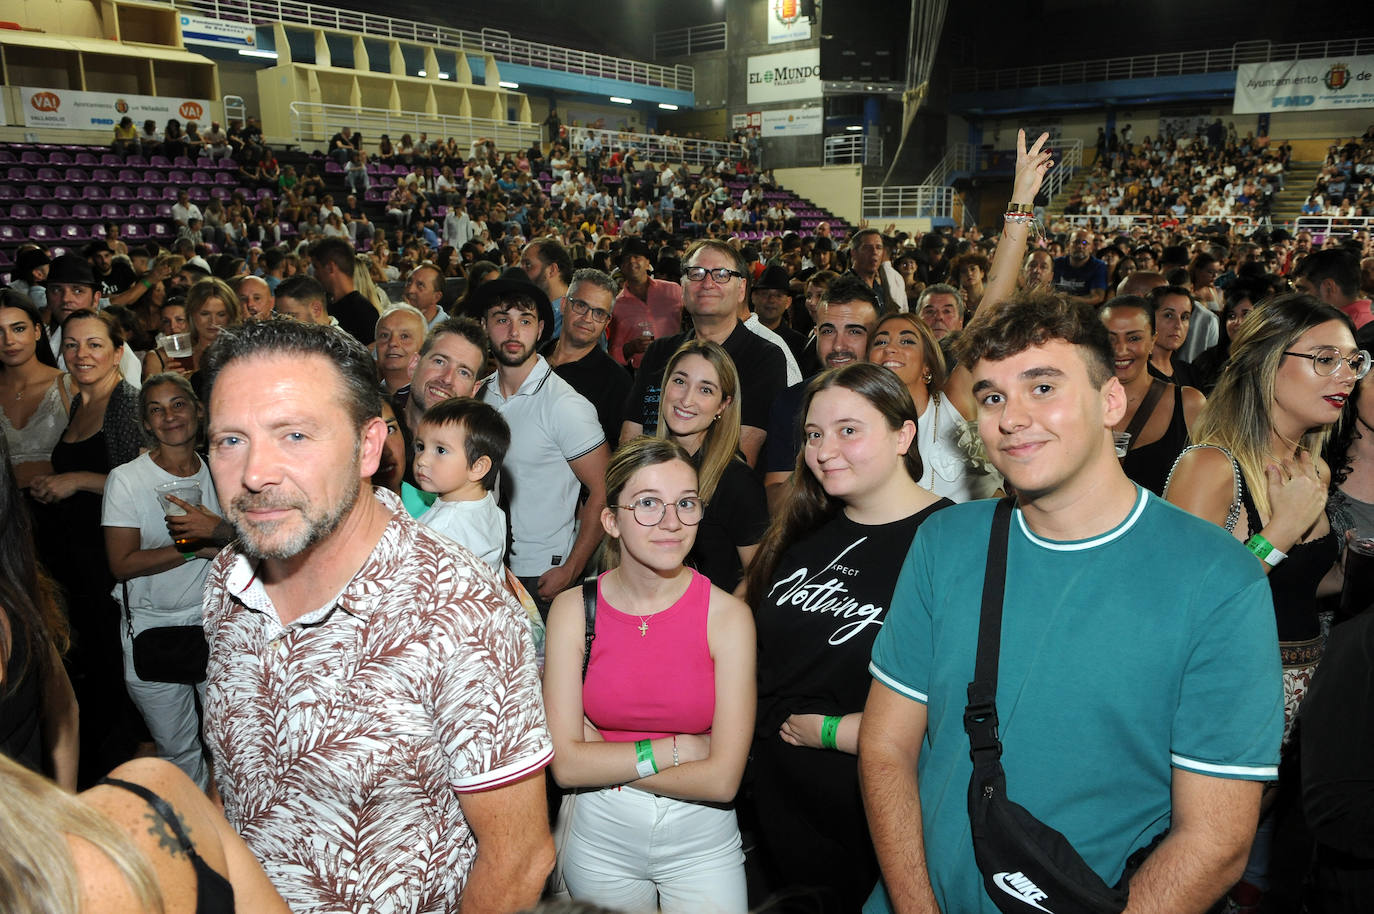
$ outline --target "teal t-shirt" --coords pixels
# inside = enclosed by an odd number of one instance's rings
[[[1033,535],[1018,509],[1011,521],[997,698],[1008,796],[1067,837],[1088,865],[1110,885],[1118,881],[1127,857],[1169,825],[1172,767],[1209,776],[1261,780],[1276,779],[1283,717],[1283,697],[1276,627],[1269,587],[1256,559],[1227,532],[1138,489],[1137,503],[1121,525],[1091,540],[1055,543]],[[917,533],[898,580],[889,615],[875,642],[870,672],[882,684],[928,707],[928,728],[917,768],[930,882],[942,910],[996,914],[975,864],[968,817],[969,745],[962,718],[974,665],[987,543],[995,501],[979,501],[949,508],[930,517]],[[871,914],[891,910],[881,884],[864,909]]]

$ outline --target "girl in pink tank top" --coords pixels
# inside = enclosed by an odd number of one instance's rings
[[[544,695],[556,755],[551,768],[559,785],[574,791],[559,828],[559,869],[573,898],[624,910],[744,912],[747,906],[739,833],[732,806],[748,754],[755,707],[755,646],[752,616],[746,605],[683,565],[704,511],[695,469],[683,449],[671,441],[641,437],[619,448],[608,466],[603,521],[612,568],[598,579],[594,635],[583,674],[587,631],[581,587],[557,596],[549,614]]]

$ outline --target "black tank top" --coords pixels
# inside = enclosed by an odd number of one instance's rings
[[[107,777],[99,783],[125,789],[144,799],[168,825],[179,841],[182,849],[188,856],[197,878],[195,914],[234,914],[235,908],[233,888],[226,878],[211,868],[198,854],[188,836],[183,830],[171,806],[162,798],[142,785]]]
[[[1332,529],[1318,539],[1292,546],[1285,559],[1271,570],[1268,577],[1275,609],[1279,642],[1299,642],[1320,637],[1320,622],[1317,614],[1316,591],[1321,580],[1338,558],[1337,538]],[[1246,481],[1241,475],[1241,500],[1247,515],[1247,532],[1250,537],[1260,532],[1261,526],[1258,513]]]
[[[1188,434],[1184,412],[1181,388],[1175,387],[1174,392],[1174,406],[1170,422],[1164,433],[1157,441],[1129,450],[1122,462],[1123,470],[1131,480],[1162,497],[1165,484],[1176,460],[1188,443]]]

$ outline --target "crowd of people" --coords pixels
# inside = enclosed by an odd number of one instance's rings
[[[1331,146],[1301,211],[1302,215],[1335,217],[1339,219],[1349,219],[1374,215],[1374,127],[1365,134]]]
[[[612,910],[742,911],[767,900],[780,909],[998,911],[997,892],[1047,910],[1075,888],[1165,911],[1296,911],[1300,892],[1328,913],[1365,910],[1371,896],[1368,721],[1343,712],[1374,635],[1363,607],[1341,596],[1349,541],[1374,534],[1369,239],[1313,247],[1311,236],[1195,234],[1157,225],[1113,236],[1082,229],[1037,238],[1032,204],[1052,161],[1044,138],[1019,144],[1015,183],[1000,232],[788,231],[755,243],[724,229],[689,241],[676,217],[636,233],[554,226],[506,214],[490,246],[471,236],[450,250],[401,234],[390,276],[345,236],[210,254],[203,237],[163,250],[24,251],[23,281],[0,293],[0,512],[0,754],[0,858],[24,861],[70,910],[102,885],[101,909],[353,911],[522,910],[548,892]],[[1057,832],[1084,868],[1058,873],[1007,828],[1005,793]],[[506,174],[487,159],[443,205],[478,210]],[[1184,170],[1233,162],[1224,148],[1199,157],[1149,144],[1134,159]],[[651,170],[578,160],[552,172],[621,168],[622,188]],[[731,162],[697,179],[714,196]],[[679,170],[663,167],[660,197],[673,197]],[[467,280],[455,301],[449,265]]]

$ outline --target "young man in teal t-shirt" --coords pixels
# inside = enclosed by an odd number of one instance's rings
[[[1203,912],[1240,876],[1256,826],[1263,781],[1276,779],[1282,720],[1282,694],[1274,618],[1267,583],[1252,556],[1222,530],[1173,508],[1127,479],[1116,456],[1111,432],[1126,410],[1125,392],[1112,373],[1112,351],[1100,321],[1053,291],[994,298],[963,334],[959,356],[970,367],[979,431],[991,460],[1019,496],[1010,531],[996,699],[1008,796],[1062,834],[1109,886],[1121,877],[1127,857],[1166,828],[1172,829],[1129,882],[1133,909]],[[966,797],[972,768],[962,715],[974,669],[985,553],[994,503],[985,500],[947,509],[921,527],[901,572],[889,616],[874,646],[871,688],[860,735],[860,771],[868,817],[884,878],[865,912],[997,912],[974,859]],[[1026,907],[1055,910],[1052,898]]]

